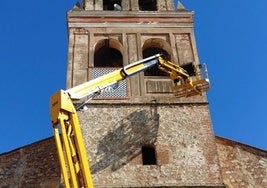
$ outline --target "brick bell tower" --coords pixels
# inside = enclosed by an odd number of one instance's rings
[[[186,98],[175,98],[171,92],[170,82],[167,76],[155,67],[121,82],[116,90],[107,90],[88,104],[88,110],[79,112],[79,116],[95,187],[224,187],[222,182],[214,136],[211,123],[208,103],[205,95]],[[69,42],[68,51],[68,61],[67,84],[69,88],[136,61],[155,54],[161,53],[175,64],[182,65],[192,62],[198,65],[199,61],[193,29],[193,12],[188,10],[180,3],[174,8],[173,0],[84,0],[67,13],[67,21]]]

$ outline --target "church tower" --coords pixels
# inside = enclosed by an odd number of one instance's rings
[[[116,90],[109,89],[93,100],[87,105],[88,110],[79,112],[79,116],[94,183],[95,187],[223,187],[214,136],[211,123],[208,103],[205,95],[186,98],[176,98],[171,92],[170,82],[167,76],[155,67],[121,82]],[[190,63],[199,64],[193,28],[193,12],[186,9],[180,2],[176,9],[172,0],[84,0],[67,13],[68,38],[69,40],[68,53],[67,88],[72,87],[131,63],[161,52],[170,61],[181,66]]]

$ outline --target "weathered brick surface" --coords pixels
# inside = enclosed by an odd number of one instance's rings
[[[48,139],[38,142],[32,144],[12,151],[7,153],[0,154],[0,187],[3,188],[34,188],[39,187],[43,188],[58,187],[60,180],[60,172],[54,139],[48,137]]]
[[[229,140],[224,139],[217,136],[216,140],[218,151],[222,175],[225,183],[230,188],[267,188],[267,152],[256,148]]]
[[[97,105],[89,106],[88,111],[79,114],[91,166],[94,182],[98,187],[122,187],[171,186],[202,186],[207,185],[220,186],[222,182],[220,175],[220,170],[213,133],[211,127],[210,117],[207,105],[168,105],[151,103],[146,105],[134,105],[128,104],[118,105]],[[141,164],[141,147],[147,144],[155,145],[157,155],[158,165],[154,165],[146,166]]]

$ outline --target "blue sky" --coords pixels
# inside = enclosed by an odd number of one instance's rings
[[[195,11],[195,33],[200,61],[208,65],[212,88],[208,93],[211,115],[215,134],[227,138],[266,150],[267,146],[267,121],[266,117],[267,99],[266,95],[267,87],[266,80],[267,60],[267,14],[265,8],[267,4],[267,0],[258,0],[254,2],[241,0],[230,1],[192,0],[182,0],[183,4],[187,9]],[[41,1],[29,0],[25,1],[15,0],[1,2],[0,21],[0,57],[1,65],[0,84],[1,90],[0,94],[1,100],[0,153],[6,152],[33,142],[52,136],[52,132],[49,114],[49,96],[60,88],[65,88],[67,53],[66,11],[72,8],[75,3],[75,0]]]

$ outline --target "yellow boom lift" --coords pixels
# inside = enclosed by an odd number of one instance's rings
[[[116,88],[119,82],[140,72],[144,71],[153,66],[157,65],[159,69],[167,73],[169,76],[172,83],[172,91],[176,97],[187,97],[201,94],[210,88],[209,80],[207,74],[206,67],[203,65],[195,65],[191,63],[190,65],[180,66],[176,65],[171,62],[166,60],[159,54],[158,54],[131,64],[107,74],[74,87],[67,90],[60,90],[50,97],[50,110],[52,125],[60,163],[61,171],[64,181],[65,187],[70,188],[68,187],[78,188],[82,187],[87,188],[93,188],[93,184],[88,160],[81,130],[77,114],[77,110],[81,109],[88,102],[109,87]],[[81,100],[83,99],[87,99],[77,106],[73,105],[75,100]]]

